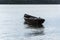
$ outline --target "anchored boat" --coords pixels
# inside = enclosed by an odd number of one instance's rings
[[[40,25],[43,23],[44,23],[45,19],[43,19],[39,17],[40,18],[37,17],[26,14],[25,13],[24,18],[25,22],[28,24]]]

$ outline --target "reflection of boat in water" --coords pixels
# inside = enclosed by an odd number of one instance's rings
[[[33,25],[26,24],[26,29],[31,32],[27,32],[25,35],[26,36],[33,36],[44,35],[44,26],[42,25],[35,25],[37,26]]]
[[[45,19],[43,19],[39,17],[39,18],[26,14],[25,13],[24,18],[25,22],[29,24],[42,25],[40,24],[44,23]]]

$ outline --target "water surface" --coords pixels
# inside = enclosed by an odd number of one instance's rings
[[[60,40],[60,5],[0,5],[0,40]],[[25,13],[38,17],[44,18],[46,20],[43,24],[43,27],[45,28],[26,28],[29,27],[29,25],[25,25],[24,22],[24,18],[23,17]]]

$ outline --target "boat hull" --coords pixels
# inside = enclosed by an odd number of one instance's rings
[[[25,16],[24,14],[24,19],[27,24],[29,24],[40,25],[43,23],[44,23],[45,19],[39,18],[32,16],[26,14]]]

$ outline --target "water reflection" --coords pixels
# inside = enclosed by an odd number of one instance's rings
[[[33,36],[44,35],[44,26],[42,25],[32,25],[28,24],[25,22],[24,21],[24,25],[26,25],[26,29],[29,29],[31,31],[27,33],[26,32],[25,36]]]

